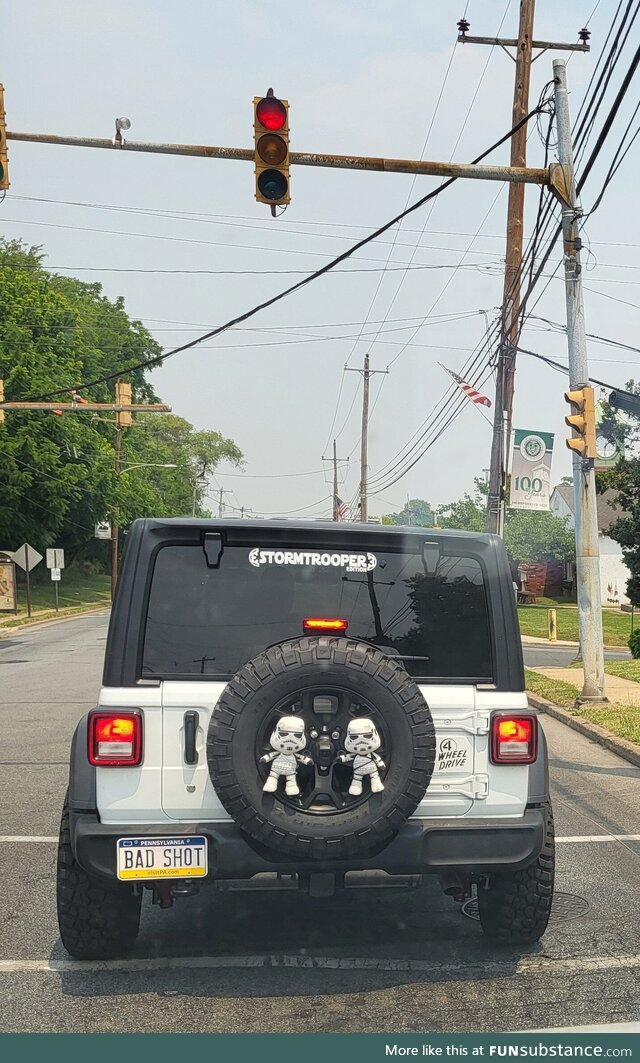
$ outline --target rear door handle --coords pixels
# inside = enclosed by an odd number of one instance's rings
[[[196,764],[198,760],[198,756],[196,746],[196,738],[199,721],[199,713],[193,710],[184,713],[184,759],[187,764]]]

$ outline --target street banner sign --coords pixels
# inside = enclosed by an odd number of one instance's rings
[[[516,429],[511,470],[510,495],[509,507],[513,509],[549,511],[551,486],[551,465],[554,435],[550,433]]]
[[[26,543],[17,550],[13,552],[12,557],[16,564],[25,571],[30,572],[43,560],[43,556],[36,551],[33,547]]]
[[[94,537],[98,539],[108,540],[111,539],[111,525],[107,522],[100,522],[95,525]]]
[[[51,577],[51,581],[61,581],[61,569],[58,567],[53,567],[50,569]]]
[[[65,567],[64,550],[60,548],[50,548],[46,550],[46,566],[50,569],[61,569]]]

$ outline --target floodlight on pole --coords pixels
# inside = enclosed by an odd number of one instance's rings
[[[116,132],[114,140],[114,144],[122,145],[123,141],[122,132],[130,130],[131,122],[127,117],[120,117],[115,119],[115,126]]]

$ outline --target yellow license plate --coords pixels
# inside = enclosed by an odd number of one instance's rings
[[[117,874],[119,879],[127,880],[205,877],[208,872],[208,847],[206,838],[201,836],[194,837],[142,838],[120,838],[117,843]]]

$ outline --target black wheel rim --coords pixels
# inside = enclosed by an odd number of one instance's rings
[[[270,738],[280,717],[292,715],[301,718],[304,723],[307,741],[304,753],[312,758],[312,764],[299,766],[297,774],[299,797],[285,794],[283,779],[279,780],[277,791],[263,795],[263,800],[276,800],[293,809],[315,816],[335,816],[353,809],[371,800],[379,799],[381,794],[371,794],[369,778],[364,779],[362,795],[350,795],[348,791],[353,775],[352,765],[341,763],[337,758],[339,753],[345,751],[344,742],[349,721],[359,717],[371,718],[380,736],[381,746],[377,753],[385,762],[385,771],[381,773],[382,780],[389,768],[393,752],[390,731],[384,717],[372,702],[352,690],[336,685],[318,684],[300,689],[277,702],[265,716],[256,734],[255,755],[261,790],[269,773],[269,764],[259,764],[260,758],[271,751]],[[319,706],[331,707],[331,711],[319,711]]]

